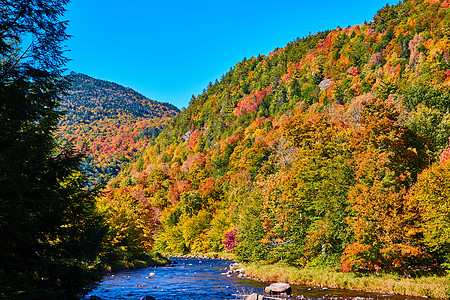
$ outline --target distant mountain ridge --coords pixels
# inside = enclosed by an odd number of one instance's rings
[[[170,104],[156,101],[148,98],[130,88],[111,82],[94,78],[84,74],[76,73],[71,73],[73,82],[72,86],[63,97],[61,108],[65,113],[59,124],[62,140],[73,140],[75,144],[80,147],[86,143],[88,147],[88,155],[84,163],[83,168],[89,179],[90,184],[96,183],[105,178],[117,174],[122,164],[131,159],[133,155],[147,145],[149,138],[156,137],[169,120],[179,113],[179,109]]]
[[[130,88],[122,86],[116,83],[94,78],[84,74],[78,73],[72,73],[73,79],[72,87],[64,97],[64,101],[61,106],[69,113],[78,108],[84,107],[89,111],[99,116],[115,117],[118,114],[128,114],[137,117],[148,117],[153,116],[157,117],[168,116],[173,116],[180,111],[172,104],[160,102],[147,98],[141,94]]]

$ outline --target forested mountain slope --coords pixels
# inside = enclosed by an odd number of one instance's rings
[[[109,221],[116,230],[118,244],[144,249],[154,248],[173,253],[202,252],[232,250],[243,260],[285,261],[296,266],[325,264],[340,266],[343,271],[381,269],[406,274],[412,270],[433,271],[448,267],[450,255],[450,210],[446,199],[450,196],[450,164],[447,159],[450,130],[450,13],[448,1],[424,0],[408,0],[395,5],[381,8],[370,23],[322,32],[296,40],[266,56],[245,58],[219,80],[209,84],[202,94],[191,99],[188,108],[182,110],[169,124],[112,183],[99,202],[99,207],[109,214]]]
[[[66,112],[59,125],[63,139],[73,139],[76,145],[80,146],[86,143],[88,150],[88,154],[83,166],[92,184],[100,181],[106,176],[113,176],[117,174],[123,162],[129,161],[134,154],[146,146],[150,138],[156,137],[170,118],[176,115],[180,111],[171,104],[158,102],[147,98],[133,90],[114,83],[93,78],[83,74],[71,73],[73,81],[72,87],[63,98],[61,109]]]

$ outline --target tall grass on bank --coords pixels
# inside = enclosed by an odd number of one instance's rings
[[[236,261],[236,255],[232,253],[226,252],[208,252],[206,253],[197,253],[183,254],[163,253],[164,255],[169,257],[171,256],[175,257],[194,258],[199,258],[220,259],[225,259],[229,260]]]
[[[427,297],[448,299],[450,296],[450,276],[438,277],[405,278],[397,275],[386,274],[380,275],[364,275],[352,273],[346,273],[335,271],[331,269],[305,268],[302,269],[286,265],[281,263],[269,265],[254,263],[247,263],[242,265],[246,269],[246,274],[252,277],[261,279],[265,281],[279,281],[288,282],[292,284],[301,284],[334,288],[339,288],[364,291],[373,292],[378,292],[402,295]]]
[[[236,255],[230,252],[210,252],[208,253],[204,253],[203,255],[207,257],[214,258],[223,259],[236,260]]]

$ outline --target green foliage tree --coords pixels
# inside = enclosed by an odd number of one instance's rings
[[[433,258],[436,262],[444,267],[448,268],[450,261],[450,206],[448,200],[450,196],[450,161],[446,160],[439,164],[434,165],[420,174],[417,183],[413,186],[410,198],[411,204],[417,206],[420,212],[420,228],[424,238],[424,243],[432,250]]]
[[[263,201],[259,195],[252,195],[250,196],[244,192],[245,196],[241,202],[238,210],[239,214],[239,219],[237,220],[238,228],[239,240],[236,252],[238,259],[244,261],[259,261],[265,259],[267,256],[268,250],[262,242],[266,234],[266,231],[263,226],[264,218],[261,213],[261,208]]]
[[[450,112],[444,113],[437,109],[428,107],[420,103],[415,108],[408,116],[408,127],[419,135],[427,139],[430,143],[430,149],[433,153],[434,159],[439,155],[447,144],[450,133]]]
[[[347,195],[349,187],[352,183],[352,174],[348,165],[350,154],[350,145],[348,133],[345,128],[327,121],[324,114],[311,112],[295,116],[283,126],[283,136],[289,140],[296,151],[295,158],[292,162],[292,166],[286,166],[272,176],[268,176],[261,188],[261,196],[264,200],[263,210],[264,214],[263,226],[266,230],[265,243],[270,250],[269,259],[278,260],[282,259],[292,264],[303,265],[312,262],[337,264],[341,254],[348,241],[345,219],[347,215]]]
[[[439,87],[428,85],[418,85],[410,88],[404,89],[401,93],[405,95],[405,104],[411,109],[421,104],[425,105],[427,107],[439,110],[443,113],[449,112],[450,108],[450,88],[447,86],[437,86]]]
[[[92,191],[82,189],[83,177],[77,170],[83,153],[74,151],[70,144],[60,145],[54,135],[60,114],[57,110],[61,95],[68,86],[68,80],[62,78],[63,66],[66,61],[61,43],[67,38],[66,23],[59,20],[68,1],[21,1],[1,0],[0,5],[0,194],[0,298],[76,299],[80,293],[87,291],[100,277],[97,258],[102,249],[104,231],[101,218],[96,214]]]

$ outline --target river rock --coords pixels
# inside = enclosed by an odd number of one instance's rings
[[[141,300],[157,300],[153,297],[149,296],[143,296],[143,297],[139,299]]]
[[[256,293],[252,293],[251,295],[247,296],[246,300],[263,300],[265,299],[263,295],[259,295]]]
[[[286,293],[284,294],[289,294],[292,292],[291,287],[288,283],[274,283],[265,288],[265,292],[269,294],[281,294]]]
[[[101,300],[101,298],[97,296],[91,295],[89,298],[89,300]]]

